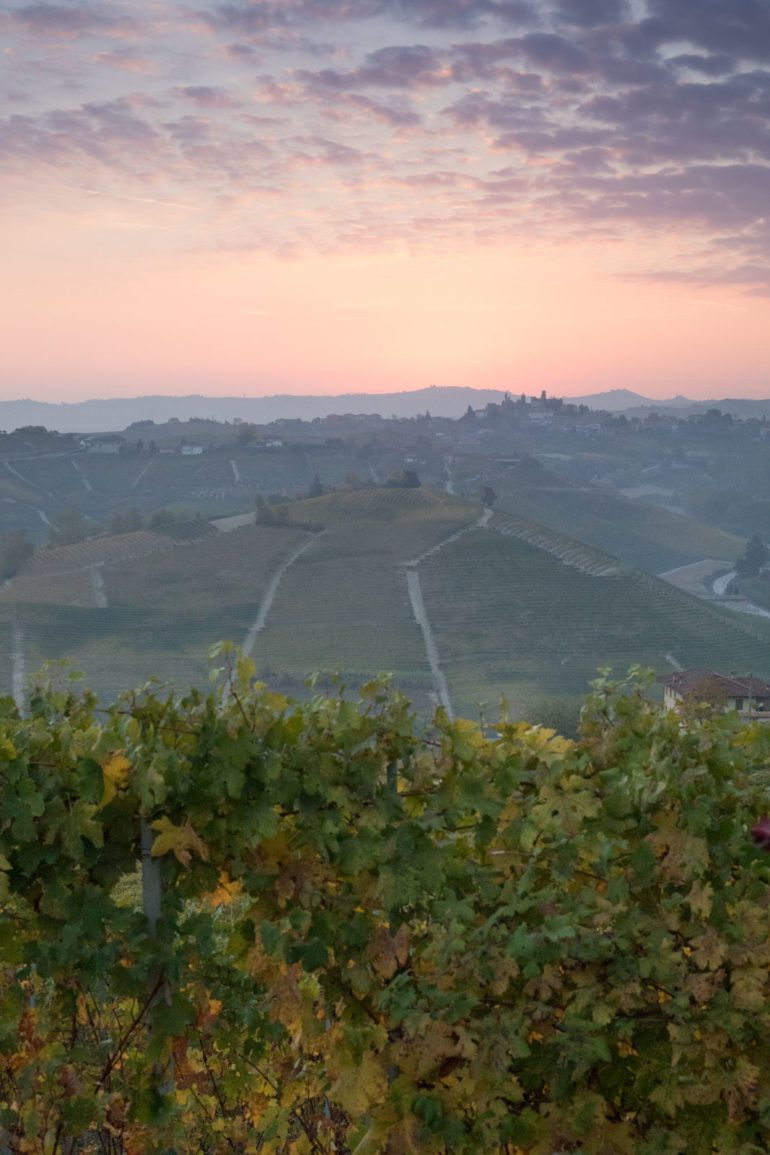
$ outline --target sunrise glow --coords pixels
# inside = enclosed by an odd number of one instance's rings
[[[565,0],[561,5],[431,0],[206,3],[200,6],[66,2],[11,5],[0,15],[2,216],[2,396],[63,400],[147,392],[229,394],[375,392],[444,384],[548,391],[572,395],[623,386],[653,396],[767,396],[770,376],[770,168],[763,100],[770,89],[768,12],[712,2]]]

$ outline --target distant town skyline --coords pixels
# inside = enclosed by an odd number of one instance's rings
[[[191,5],[134,0],[13,0],[0,11],[0,336],[0,397],[63,401],[143,394],[319,394],[413,390],[435,383],[571,396],[624,387],[653,398],[770,397],[770,5],[759,0],[201,0]]]

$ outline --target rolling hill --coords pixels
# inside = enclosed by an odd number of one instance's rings
[[[372,488],[331,494],[286,505],[280,526],[244,526],[190,540],[143,532],[102,539],[43,555],[0,593],[0,656],[4,690],[18,692],[23,676],[46,658],[69,658],[103,697],[155,675],[177,686],[205,681],[207,648],[225,637],[247,646],[267,681],[303,694],[307,677],[319,670],[326,678],[336,671],[351,688],[380,672],[390,672],[423,711],[439,701],[449,710],[472,714],[483,701],[487,716],[495,716],[501,695],[509,699],[514,714],[572,725],[578,703],[599,666],[611,666],[620,675],[632,664],[650,666],[658,673],[698,664],[770,675],[768,632],[762,621],[737,620],[592,546],[521,516],[488,511],[456,497],[426,489]]]

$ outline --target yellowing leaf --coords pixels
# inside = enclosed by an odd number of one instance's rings
[[[386,1072],[377,1057],[370,1052],[365,1052],[359,1061],[354,1061],[351,1055],[343,1053],[346,1061],[340,1068],[330,1088],[330,1097],[354,1118],[359,1118],[367,1113],[372,1105],[382,1101],[387,1094],[388,1085]]]
[[[242,881],[237,879],[235,880],[231,879],[227,871],[222,870],[219,874],[217,887],[208,898],[212,906],[225,906],[230,904],[238,895],[242,889]]]
[[[710,883],[696,880],[693,884],[691,889],[686,899],[690,906],[693,914],[705,921],[710,915],[714,893],[713,888]]]
[[[760,1012],[766,1007],[765,974],[757,969],[743,969],[735,968],[732,973],[731,987],[733,1005],[743,1010]]]
[[[649,1099],[661,1108],[666,1115],[673,1117],[678,1109],[683,1106],[684,1100],[681,1090],[672,1080],[653,1089],[649,1094]]]
[[[406,964],[409,955],[410,933],[406,925],[402,924],[394,936],[385,927],[379,928],[375,934],[368,952],[371,963],[376,973],[385,980],[392,978],[398,969]]]
[[[694,836],[676,827],[676,817],[670,814],[666,813],[658,817],[658,829],[646,838],[660,862],[660,868],[664,876],[673,882],[681,882],[688,878],[696,878],[704,873],[708,864],[708,848],[704,839]]]
[[[152,823],[152,829],[158,832],[157,836],[151,849],[151,856],[160,857],[171,851],[182,865],[187,866],[191,860],[191,852],[195,852],[203,861],[208,861],[210,850],[188,822],[181,826],[174,825],[167,816],[164,816]]]
[[[103,793],[100,805],[101,809],[110,803],[121,788],[126,785],[131,769],[131,763],[120,750],[112,754],[102,763],[103,779]]]
[[[10,760],[15,759],[17,755],[17,750],[13,743],[5,736],[0,742],[0,754],[6,757]]]

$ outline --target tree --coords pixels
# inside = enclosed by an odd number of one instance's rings
[[[386,488],[417,488],[421,487],[421,482],[419,476],[415,470],[411,469],[407,469],[390,475],[384,483]]]
[[[347,488],[352,491],[355,491],[372,487],[372,481],[367,481],[356,471],[351,470],[346,473],[344,481]]]
[[[317,473],[315,473],[307,492],[307,498],[313,498],[322,496],[324,492],[323,486]]]
[[[47,545],[51,548],[77,543],[84,540],[98,532],[99,528],[92,520],[87,518],[78,510],[70,508],[53,515],[50,521]]]
[[[481,499],[483,506],[491,508],[497,499],[497,494],[493,487],[489,485],[483,485],[481,493]]]
[[[124,512],[115,512],[110,519],[109,530],[110,534],[123,534],[137,531],[144,528],[144,520],[142,516],[136,508],[133,507]]]
[[[24,563],[32,554],[35,546],[28,540],[24,530],[12,530],[0,533],[0,578],[7,579],[15,575]]]
[[[767,560],[768,555],[767,548],[759,535],[754,535],[748,539],[743,555],[736,563],[736,572],[742,576],[757,576]]]
[[[151,529],[157,529],[161,530],[172,527],[178,523],[179,517],[175,511],[165,508],[161,508],[152,514],[149,525]]]

